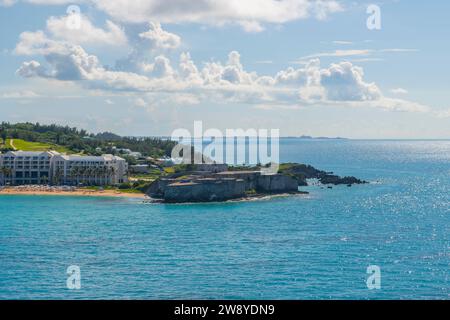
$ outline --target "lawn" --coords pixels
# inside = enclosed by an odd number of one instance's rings
[[[172,174],[175,173],[175,168],[173,167],[165,167],[164,170],[164,172],[168,174]]]
[[[162,172],[156,169],[154,170],[153,170],[149,173],[145,174],[141,173],[134,173],[130,175],[130,179],[135,181],[138,180],[149,181],[153,181],[159,178],[162,174]]]
[[[7,139],[6,144],[11,146],[17,150],[26,151],[46,151],[53,150],[62,153],[70,153],[72,152],[68,149],[62,146],[46,143],[25,141],[20,139],[13,139],[11,145],[11,139]]]

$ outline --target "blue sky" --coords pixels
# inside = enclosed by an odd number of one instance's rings
[[[353,138],[450,138],[450,102],[448,98],[450,66],[448,62],[450,21],[450,2],[394,1],[372,2],[336,0],[324,1],[294,0],[188,1],[184,0],[128,2],[124,1],[0,0],[0,120],[14,122],[26,121],[65,124],[84,128],[94,132],[107,130],[126,135],[168,135],[177,128],[191,129],[195,120],[203,120],[205,128],[279,128],[282,135],[343,136]],[[367,6],[377,4],[381,11],[381,30],[369,30],[366,25]],[[80,23],[70,24],[74,17],[67,14],[67,7],[76,3],[81,10]]]

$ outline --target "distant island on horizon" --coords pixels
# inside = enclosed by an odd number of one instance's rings
[[[303,136],[290,136],[282,137],[280,138],[287,139],[297,139],[314,140],[349,140],[348,138],[340,137],[328,137],[322,136],[316,137],[305,135],[301,135]]]
[[[350,140],[349,138],[341,137],[327,137],[323,136],[315,137],[306,135],[303,135],[299,136],[281,136],[280,139],[294,139],[315,140]],[[156,138],[166,140],[170,140],[172,136],[167,136],[152,135],[148,136],[127,136],[125,137],[136,138],[147,138],[151,137],[152,138]],[[206,139],[210,139],[214,137],[211,137],[205,136],[202,138]]]

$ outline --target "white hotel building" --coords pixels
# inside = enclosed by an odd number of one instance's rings
[[[64,155],[54,151],[37,152],[11,151],[4,154],[0,154],[0,185],[8,184],[13,185],[36,184],[71,185],[115,185],[128,181],[128,166],[126,161],[122,158],[113,155],[93,156]]]

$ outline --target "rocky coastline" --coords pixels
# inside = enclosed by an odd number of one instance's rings
[[[290,194],[307,194],[308,192],[298,190],[302,186],[307,186],[310,179],[316,179],[325,185],[339,185],[344,184],[350,186],[354,184],[362,184],[366,182],[354,177],[340,177],[331,173],[319,170],[307,165],[293,163],[281,164],[278,174],[265,175],[261,173],[261,167],[255,167],[235,168],[222,165],[192,165],[183,170],[171,175],[157,179],[149,187],[147,195],[156,202],[169,203],[221,202],[235,200],[255,199],[271,195]]]

